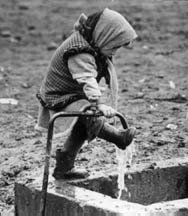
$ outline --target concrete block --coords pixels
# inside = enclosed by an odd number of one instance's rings
[[[179,161],[174,161],[162,162],[157,164],[157,169],[147,169],[143,165],[133,167],[129,174],[131,174],[132,178],[131,180],[127,178],[127,172],[125,176],[126,187],[130,190],[132,196],[129,198],[125,192],[124,193],[121,200],[116,199],[117,187],[117,175],[113,171],[92,176],[85,180],[63,181],[56,181],[50,180],[50,186],[48,190],[46,216],[127,216],[188,216],[188,183],[187,179],[188,175],[188,160]],[[15,188],[15,200],[16,216],[39,216],[39,212],[41,192],[42,179],[36,179],[36,181],[29,185],[25,185],[21,183],[16,183]]]
[[[130,216],[142,216],[145,211],[145,207],[138,204],[134,204],[109,197],[96,192],[91,191],[81,188],[62,183],[60,188],[53,189],[48,191],[47,202],[46,216],[120,216],[129,213]],[[37,189],[32,188],[31,186],[27,186],[16,182],[15,189],[16,200],[15,202],[16,216],[39,216],[40,198],[41,192]]]

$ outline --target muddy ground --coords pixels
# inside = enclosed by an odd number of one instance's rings
[[[89,14],[107,6],[117,10],[127,17],[137,31],[139,37],[133,50],[120,50],[115,57],[115,64],[117,69],[120,86],[119,111],[126,115],[129,123],[137,128],[137,134],[135,139],[136,151],[133,163],[145,162],[149,166],[154,162],[157,166],[157,161],[188,156],[188,24],[188,2],[183,0],[116,0],[112,1],[86,0],[69,1],[61,0],[35,0],[29,1],[25,0],[7,0],[0,3],[0,98],[12,98],[18,101],[18,105],[10,105],[0,104],[0,120],[1,124],[0,131],[0,212],[11,208],[14,203],[14,181],[22,180],[26,182],[31,182],[35,175],[42,175],[46,140],[46,135],[37,134],[34,130],[37,116],[38,103],[35,96],[54,50],[71,32],[74,22],[81,12]],[[82,149],[77,159],[77,165],[86,167],[91,172],[108,169],[116,166],[115,149],[113,145],[96,140]],[[54,155],[55,147],[63,143],[64,137],[56,137],[53,142],[53,157]],[[54,167],[54,157],[50,166]]]

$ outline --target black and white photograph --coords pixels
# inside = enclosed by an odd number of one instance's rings
[[[0,216],[188,216],[188,0],[0,0],[0,141]]]

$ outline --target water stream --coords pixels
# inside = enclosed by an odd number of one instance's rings
[[[124,174],[128,172],[131,166],[133,158],[133,156],[135,152],[135,147],[134,140],[125,150],[121,150],[117,148],[116,149],[116,154],[118,165],[117,170],[118,168],[118,181],[117,179],[118,187],[118,195],[117,199],[121,199],[122,193],[124,190],[127,194],[128,193],[129,198],[131,196],[130,191],[129,193],[128,189],[125,184]],[[130,174],[129,176],[128,174],[128,178],[131,178]]]

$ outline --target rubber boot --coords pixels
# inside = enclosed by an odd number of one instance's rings
[[[85,178],[88,174],[86,170],[82,169],[75,169],[74,166],[75,159],[78,152],[81,147],[86,139],[87,139],[87,135],[86,131],[82,122],[78,120],[78,121],[73,128],[69,136],[64,144],[63,149],[57,149],[56,152],[56,166],[53,173],[53,177],[56,179],[73,178]]]
[[[136,132],[136,128],[132,127],[128,128],[129,129],[125,129],[119,130],[117,129],[113,126],[105,122],[103,126],[98,135],[98,137],[103,139],[109,142],[111,142],[115,144],[118,148],[123,150],[126,149],[127,146],[130,145],[134,137]]]
[[[75,169],[74,164],[76,155],[70,155],[70,153],[65,151],[61,149],[57,149],[56,152],[56,166],[54,170],[53,174],[52,174],[55,179],[61,179],[78,178],[83,178],[87,177],[88,174],[86,170],[84,169]]]

